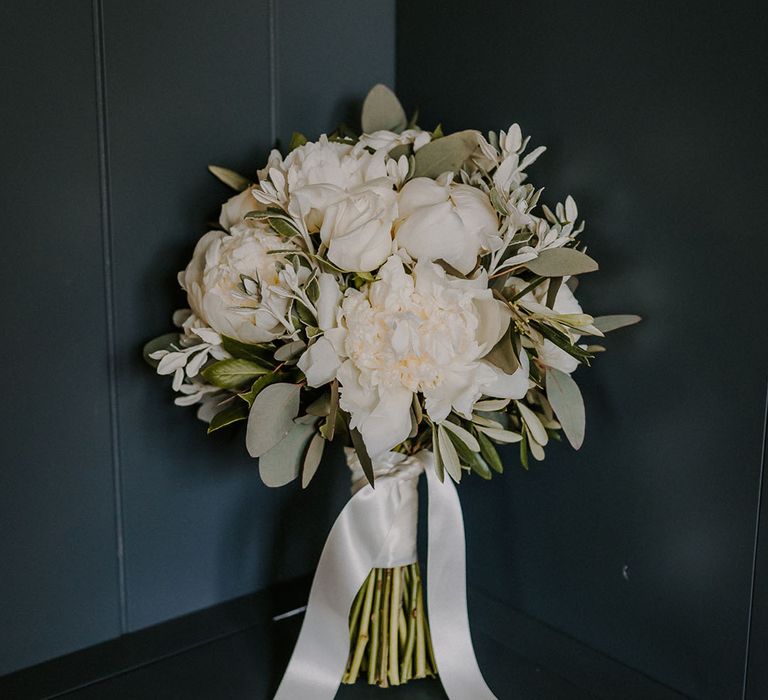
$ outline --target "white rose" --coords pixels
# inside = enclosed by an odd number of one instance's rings
[[[410,432],[410,407],[413,394],[419,391],[424,395],[427,413],[434,422],[444,421],[452,410],[469,418],[474,402],[483,395],[522,399],[528,388],[527,357],[521,356],[521,369],[509,376],[482,359],[507,328],[509,317],[502,305],[493,299],[484,274],[470,281],[449,276],[438,266],[426,261],[418,262],[412,274],[406,272],[399,256],[391,256],[380,270],[378,279],[366,291],[347,290],[342,303],[341,326],[325,333],[325,345],[305,361],[306,370],[323,379],[335,375],[340,384],[340,407],[351,414],[351,426],[359,429],[370,455],[376,456],[404,441]]]
[[[247,343],[260,343],[272,340],[281,334],[282,328],[276,319],[286,314],[287,301],[284,296],[275,293],[274,288],[280,285],[279,266],[285,261],[280,255],[270,255],[268,251],[286,248],[286,242],[274,235],[262,224],[251,227],[240,224],[233,227],[230,235],[221,231],[212,231],[204,235],[196,245],[192,260],[179,277],[181,285],[187,293],[190,307],[198,318],[219,333]]]
[[[416,178],[405,184],[400,193],[398,202],[399,214],[402,220],[396,232],[397,244],[416,260],[433,260],[442,259],[464,274],[468,273],[475,267],[480,251],[496,250],[501,243],[498,231],[498,220],[488,197],[484,192],[472,186],[422,178]]]
[[[252,188],[250,185],[247,189],[232,197],[223,204],[220,215],[219,222],[223,229],[228,231],[234,226],[238,224],[243,223],[245,215],[253,211],[264,209],[264,205],[256,200],[252,194]]]
[[[320,232],[322,242],[328,247],[327,256],[331,262],[346,271],[371,271],[376,269],[388,258],[392,251],[392,227],[397,214],[397,206],[396,195],[387,179],[375,184],[370,184],[356,189],[331,204],[326,208]]]

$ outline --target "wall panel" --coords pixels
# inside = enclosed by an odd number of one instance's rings
[[[760,4],[741,2],[724,9],[716,3],[611,5],[547,1],[524,5],[499,1],[477,6],[456,2],[398,4],[398,89],[407,106],[421,108],[423,126],[505,128],[514,120],[549,150],[531,170],[533,183],[548,186],[544,197],[552,202],[572,192],[588,222],[585,239],[604,271],[581,282],[580,299],[595,313],[638,312],[647,318],[641,327],[617,332],[591,370],[576,373],[587,400],[587,440],[578,455],[563,446],[550,450],[548,461],[523,472],[510,450],[507,470],[495,489],[471,479],[461,489],[466,509],[472,582],[492,595],[696,698],[740,698],[743,675],[764,410],[766,366],[765,282],[768,248],[761,224],[766,177],[768,100],[762,90],[768,71],[763,39],[768,22]]]
[[[91,2],[81,1],[62,4],[11,1],[0,5],[0,82],[4,93],[0,134],[3,168],[0,195],[3,246],[0,261],[0,297],[3,303],[5,356],[0,368],[4,397],[0,407],[0,674],[119,634],[118,581],[110,429],[110,385],[101,220],[98,122]]]

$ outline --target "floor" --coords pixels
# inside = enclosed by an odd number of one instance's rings
[[[39,700],[57,698],[76,700],[258,700],[273,697],[301,626],[301,614],[274,622],[273,615],[290,609],[305,600],[307,582],[300,581],[276,593],[264,592],[205,610],[0,678],[0,697],[4,700]],[[475,651],[487,682],[500,700],[681,700],[682,695],[527,617],[474,593],[470,598]],[[387,700],[432,700],[447,698],[438,680],[429,679],[386,690],[361,684],[341,687],[337,696],[340,700],[366,699]]]

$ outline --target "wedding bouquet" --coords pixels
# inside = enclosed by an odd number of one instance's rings
[[[352,683],[363,673],[369,682],[388,686],[439,672],[445,681],[455,663],[439,649],[437,625],[431,594],[428,600],[434,635],[430,636],[415,549],[415,483],[425,469],[430,480],[430,501],[469,472],[487,480],[504,469],[497,445],[518,444],[521,464],[543,459],[548,442],[563,435],[578,450],[584,437],[585,409],[572,373],[604,348],[584,340],[639,320],[635,315],[593,317],[583,311],[574,294],[577,276],[599,268],[578,238],[584,227],[571,196],[551,209],[539,203],[542,191],[528,182],[526,172],[545,148],[530,149],[516,124],[498,133],[424,131],[409,121],[394,93],[378,84],[364,101],[361,134],[345,128],[311,142],[296,132],[286,155],[274,149],[254,180],[212,165],[211,172],[238,192],[223,205],[218,228],[201,236],[188,267],[178,275],[190,306],[173,314],[178,331],[147,343],[145,355],[160,375],[170,375],[178,406],[194,406],[211,433],[240,422],[246,423],[245,443],[266,485],[276,487],[298,479],[307,488],[317,470],[327,441],[340,440],[346,445],[357,508],[380,509],[386,491],[400,509],[369,549],[374,552],[362,565],[349,563],[351,583],[345,583],[347,571],[319,567],[304,628],[309,626],[314,599],[329,587],[349,589],[337,601],[344,609],[343,681]],[[430,550],[461,547],[458,591],[464,596],[463,541],[443,543],[430,515]],[[357,527],[373,527],[362,511]],[[428,577],[430,590],[441,583]]]

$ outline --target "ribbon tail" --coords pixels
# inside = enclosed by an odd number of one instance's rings
[[[347,663],[350,642],[348,622],[349,612],[354,599],[375,564],[396,519],[400,503],[392,486],[382,479],[373,489],[367,486],[350,499],[336,520],[325,543],[311,588],[307,609],[298,640],[283,678],[275,696],[275,700],[331,700],[336,695]]]
[[[433,644],[439,677],[450,700],[497,700],[485,682],[476,659],[470,632],[466,592],[466,554],[463,518],[457,490],[449,476],[442,483],[438,480],[433,464],[426,468],[429,495],[428,528],[428,574],[427,589],[428,611]]]

